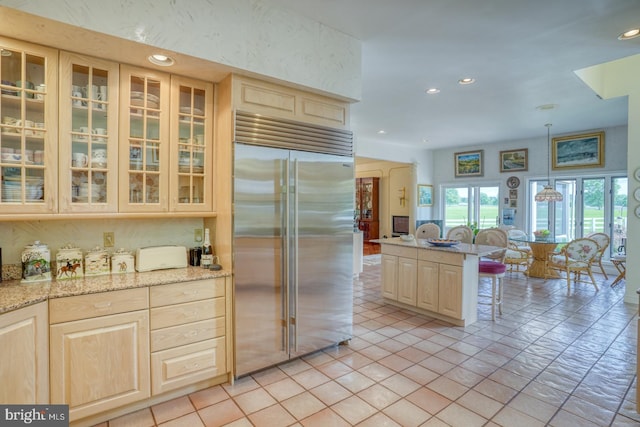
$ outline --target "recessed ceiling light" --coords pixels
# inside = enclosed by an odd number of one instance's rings
[[[536,107],[536,109],[542,111],[547,110],[551,110],[556,108],[557,106],[557,104],[543,104],[545,105],[540,105]]]
[[[162,54],[153,54],[148,57],[148,60],[152,63],[156,65],[165,66],[170,66],[174,64],[175,63],[174,59],[166,55]]]
[[[430,88],[425,91],[428,94],[436,94],[440,92],[441,91],[437,88]]]
[[[386,134],[386,131],[384,130],[378,130],[378,132],[376,133],[381,134]]]
[[[618,36],[619,41],[620,40],[626,40],[634,38],[640,36],[640,28],[635,28],[624,32]]]
[[[473,78],[468,77],[466,78],[462,78],[458,80],[458,83],[462,85],[466,85],[471,84],[475,82],[475,79]]]

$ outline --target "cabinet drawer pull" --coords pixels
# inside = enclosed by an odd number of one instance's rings
[[[189,296],[196,295],[200,292],[197,290],[186,290],[182,292],[184,296]]]
[[[112,302],[108,301],[110,302],[95,303],[94,306],[97,309],[105,309],[111,307],[112,303]]]

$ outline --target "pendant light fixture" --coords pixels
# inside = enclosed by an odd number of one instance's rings
[[[547,162],[547,183],[542,190],[535,195],[535,202],[554,202],[563,200],[563,195],[559,192],[553,189],[553,188],[550,184],[550,174],[549,170],[550,156],[550,149],[551,151],[550,142],[551,144],[550,135],[550,127],[552,126],[551,122],[544,125],[547,127],[547,135],[548,139],[547,144],[548,153]]]

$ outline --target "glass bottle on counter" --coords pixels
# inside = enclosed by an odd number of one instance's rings
[[[208,268],[212,265],[213,261],[213,248],[210,242],[210,235],[209,230],[210,229],[206,228],[204,234],[204,238],[202,247],[202,251],[200,263],[203,268]]]

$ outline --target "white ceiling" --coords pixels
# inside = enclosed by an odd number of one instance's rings
[[[559,134],[627,124],[627,99],[601,100],[574,74],[575,70],[640,53],[640,38],[620,42],[616,36],[629,29],[640,26],[640,0],[282,0],[264,1],[308,17],[360,39],[362,43],[363,83],[362,100],[352,107],[352,126],[359,144],[373,141],[432,149],[507,141],[546,136],[545,123],[553,123],[552,133]],[[473,77],[477,81],[474,85],[462,86],[456,82],[463,77]],[[425,90],[433,85],[442,91],[436,95],[426,95]],[[539,111],[536,107],[556,103],[554,110]]]

